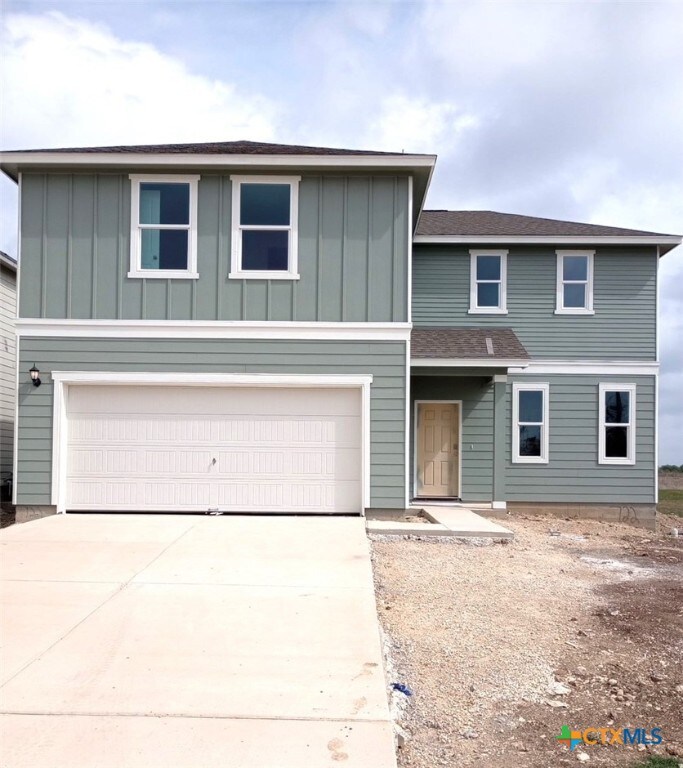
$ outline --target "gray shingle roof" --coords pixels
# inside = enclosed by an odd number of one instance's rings
[[[385,152],[292,145],[247,141],[191,143],[145,145],[85,147],[75,148],[55,148],[24,150],[17,150],[25,152],[76,153],[114,153],[159,154],[219,154],[260,155],[347,155],[388,156],[402,154],[395,152]]]
[[[414,328],[411,333],[411,357],[427,359],[457,359],[491,361],[500,360],[529,360],[529,354],[511,328]]]
[[[575,236],[599,237],[604,236],[655,236],[663,234],[639,230],[558,220],[489,211],[462,211],[424,210],[420,217],[416,234],[420,235],[449,236],[546,236],[550,237]]]

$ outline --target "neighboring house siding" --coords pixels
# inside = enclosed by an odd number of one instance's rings
[[[21,186],[22,224],[22,256],[21,317],[124,319],[237,320],[389,322],[407,320],[409,182],[406,176],[303,176],[300,186],[299,211],[299,280],[229,280],[231,241],[231,182],[227,170],[223,175],[203,173],[199,185],[198,216],[198,280],[129,279],[130,225],[130,181],[127,174],[23,174]]]
[[[462,441],[460,446],[462,467],[461,488],[461,498],[465,501],[490,501],[492,496],[494,439],[493,416],[493,385],[490,378],[479,377],[419,376],[411,379],[411,413],[414,414],[415,400],[462,400]],[[410,470],[411,495],[413,493],[415,449],[414,419],[411,414]]]
[[[655,503],[654,447],[655,443],[655,380],[653,376],[611,376],[607,375],[555,376],[534,375],[511,377],[507,390],[506,439],[506,500],[512,501],[619,503]],[[511,413],[512,381],[527,383],[538,381],[549,382],[550,423],[549,464],[511,464]],[[637,409],[636,428],[636,465],[604,465],[598,463],[598,392],[600,383],[635,384]]]
[[[16,373],[15,334],[16,296],[16,273],[2,265],[0,269],[0,343],[1,347],[0,360],[0,474],[4,477],[12,472],[15,409]]]
[[[656,282],[657,256],[654,247],[600,247],[596,249],[594,264],[594,316],[556,315],[556,260],[555,247],[510,246],[507,261],[507,315],[468,314],[470,298],[470,256],[467,246],[416,245],[413,252],[413,322],[416,326],[473,327],[511,327],[534,358],[565,359],[610,359],[625,360],[656,359]]]
[[[371,507],[404,507],[405,499],[404,433],[405,411],[405,342],[284,341],[240,340],[146,340],[23,338],[20,343],[21,366],[27,370],[36,361],[41,370],[42,386],[35,390],[27,378],[20,383],[18,504],[50,505],[53,387],[49,371],[176,371],[236,373],[361,374],[372,374],[371,405]]]

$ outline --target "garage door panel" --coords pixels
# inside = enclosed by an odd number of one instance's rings
[[[165,415],[170,412],[189,415],[200,421],[202,415],[208,416],[209,423],[217,414],[229,414],[237,412],[263,413],[288,416],[294,413],[304,415],[321,416],[355,414],[359,413],[360,389],[295,389],[254,387],[248,388],[194,387],[161,387],[150,385],[122,385],[114,386],[73,386],[69,395],[69,412],[74,415],[81,413],[88,415],[94,412],[116,416],[122,413],[128,413],[140,416]],[[264,393],[280,393],[282,397],[264,399]],[[333,390],[334,398],[328,396]]]
[[[131,414],[124,418],[98,413],[90,416],[81,415],[70,418],[70,441],[74,446],[81,442],[90,446],[91,442],[128,443],[141,440],[153,443],[226,443],[243,445],[284,444],[296,443],[311,444],[321,444],[332,443],[359,446],[360,418],[351,416],[329,416],[324,418],[300,415],[298,419],[278,415],[259,414],[248,420],[243,418],[217,415],[213,421],[195,419],[184,414],[174,414],[174,422],[169,422],[167,417],[142,418]]]
[[[156,481],[138,481],[134,483],[115,483],[102,479],[91,481],[76,481],[71,484],[72,495],[69,508],[73,510],[89,510],[113,507],[121,511],[195,511],[204,512],[212,510],[231,512],[259,511],[264,512],[281,512],[284,508],[300,512],[337,512],[356,513],[360,510],[354,500],[357,485],[355,481],[337,481],[326,484],[289,482],[285,484],[272,482],[254,483],[235,481],[215,484],[179,481],[172,484]]]
[[[261,389],[256,392],[222,388],[86,387],[73,387],[68,397],[69,443],[67,470],[67,507],[73,509],[180,510],[360,512],[361,506],[361,441],[360,392],[353,390],[303,390]],[[217,411],[211,418],[188,411],[207,407],[207,401]],[[260,404],[261,412],[248,412]],[[143,403],[149,410],[137,413]]]

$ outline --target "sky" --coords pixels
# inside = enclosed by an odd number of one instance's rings
[[[429,208],[484,209],[683,234],[683,1],[586,0],[406,2],[275,2],[211,0],[96,0],[78,2],[2,0],[0,148],[4,149],[245,139],[377,150],[436,153],[439,159],[427,202]],[[660,463],[683,463],[683,246],[662,258],[660,274]],[[16,254],[16,187],[4,177],[0,182],[0,249]]]

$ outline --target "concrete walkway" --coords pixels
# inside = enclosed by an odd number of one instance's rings
[[[386,519],[366,519],[366,528],[369,533],[392,535],[436,536],[460,538],[478,538],[511,539],[515,537],[512,531],[470,509],[460,506],[421,505],[416,503],[411,506],[417,516],[419,512],[423,518],[418,521],[409,521]]]
[[[222,517],[115,515],[66,515],[11,527],[1,532],[3,646],[0,685],[2,764],[5,768],[313,768],[342,764],[348,768],[395,768],[395,758],[376,614],[368,545],[362,518]]]

